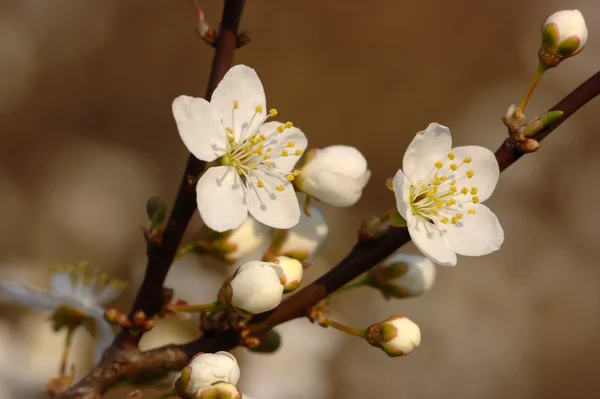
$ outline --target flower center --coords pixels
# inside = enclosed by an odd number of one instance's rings
[[[435,162],[429,176],[417,185],[410,188],[410,204],[413,215],[418,216],[435,225],[452,223],[457,224],[465,215],[472,215],[476,213],[475,209],[468,209],[468,204],[477,204],[479,200],[477,187],[465,185],[474,175],[474,171],[468,168],[472,161],[472,157],[465,157],[461,163],[454,162],[456,158],[455,153],[449,152],[445,162],[439,160]]]
[[[295,142],[291,140],[282,145],[274,138],[292,127],[293,123],[289,121],[281,124],[272,131],[261,133],[259,129],[269,117],[275,117],[279,112],[275,109],[271,109],[265,114],[262,106],[256,106],[255,111],[249,121],[243,121],[239,138],[236,139],[236,133],[232,127],[225,127],[228,143],[227,152],[220,158],[220,164],[233,167],[242,178],[246,185],[252,184],[258,188],[264,188],[264,182],[256,176],[256,170],[261,171],[270,176],[274,176],[292,181],[301,173],[297,170],[286,174],[278,170],[271,158],[303,155],[303,150],[295,148]],[[232,126],[236,126],[235,117],[239,104],[237,100],[232,103]],[[283,191],[285,187],[282,183],[274,187],[279,191]],[[251,126],[256,126],[256,132],[250,132]],[[282,148],[277,154],[274,148]]]

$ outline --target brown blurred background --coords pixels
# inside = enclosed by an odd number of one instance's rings
[[[144,200],[155,193],[171,201],[187,156],[172,119],[171,101],[180,94],[203,96],[213,51],[195,35],[195,15],[188,0],[4,0],[0,4],[0,278],[18,278],[45,286],[55,263],[87,260],[133,282],[132,288],[117,304],[128,308],[144,261],[144,243],[138,225],[145,221]],[[337,311],[348,323],[362,326],[402,312],[421,326],[422,346],[407,358],[392,359],[356,339],[311,326],[293,338],[280,367],[267,367],[268,359],[242,366],[242,386],[253,386],[247,393],[260,399],[347,398],[595,398],[600,397],[600,276],[599,259],[600,217],[597,213],[600,165],[597,115],[600,103],[593,101],[553,134],[538,153],[524,158],[503,174],[495,195],[489,202],[504,227],[506,238],[501,252],[481,258],[461,258],[456,268],[440,268],[435,288],[422,298],[386,303],[375,293],[363,289],[336,300]],[[374,173],[361,202],[350,210],[321,207],[330,221],[330,236],[317,267],[322,270],[338,261],[352,245],[359,220],[393,206],[393,198],[382,183],[401,166],[403,152],[415,133],[434,120],[451,127],[456,145],[475,144],[495,149],[506,134],[500,119],[510,104],[519,102],[535,67],[541,19],[560,8],[578,8],[584,13],[590,33],[586,50],[546,75],[530,103],[529,117],[551,106],[600,67],[600,4],[597,0],[413,1],[248,1],[242,26],[252,33],[253,42],[238,52],[235,61],[255,67],[266,88],[268,103],[306,132],[311,148],[341,143],[357,146],[366,156]],[[43,391],[44,382],[57,370],[61,337],[51,334],[43,313],[25,312],[22,307],[1,302],[4,342],[0,343],[0,357],[11,361],[0,368],[0,383],[11,385],[15,369],[32,391]],[[80,331],[75,352],[79,376],[86,370],[91,341]],[[221,13],[221,1],[207,0],[201,3],[215,28]],[[303,355],[314,357],[316,373],[293,374]],[[297,389],[286,391],[280,374],[282,367]],[[323,345],[312,352],[301,350],[317,340]],[[125,389],[110,397],[123,398]]]

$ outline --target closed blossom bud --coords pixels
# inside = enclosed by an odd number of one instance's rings
[[[420,345],[421,337],[420,330],[417,324],[405,317],[400,315],[396,315],[391,317],[380,323],[373,324],[367,328],[365,338],[371,345],[381,348],[385,352],[391,357],[395,357],[405,355],[409,353],[414,349]]]
[[[293,258],[303,262],[311,260],[320,249],[328,234],[328,226],[322,213],[316,207],[309,207],[310,217],[301,211],[300,222],[295,226],[287,230],[276,230],[273,236],[269,250],[273,256],[281,255]],[[299,194],[299,200],[303,201],[303,196]]]
[[[230,304],[241,314],[247,316],[265,312],[273,309],[281,303],[284,288],[281,282],[283,271],[279,265],[270,262],[250,261],[239,268],[229,284],[229,292],[228,299]]]
[[[436,274],[436,268],[434,263],[428,258],[423,256],[406,254],[398,252],[384,261],[383,264],[371,270],[368,275],[367,284],[380,290],[386,298],[393,297],[399,298],[414,297],[421,295],[430,289],[434,285]]]
[[[307,158],[297,179],[297,187],[303,192],[327,204],[338,207],[346,207],[354,205],[361,197],[363,189],[370,177],[371,173],[367,166],[367,162],[365,158],[356,148],[342,145],[337,145],[324,148],[312,150],[307,154]]]
[[[298,288],[301,283],[303,274],[303,266],[301,262],[296,259],[283,256],[279,256],[274,259],[274,263],[278,264],[282,268],[283,274],[281,280],[284,287],[284,292],[291,292]]]
[[[220,351],[213,354],[209,353],[202,353],[194,356],[188,365],[181,372],[181,374],[176,384],[176,389],[180,397],[193,397],[201,390],[218,382],[224,382],[236,385],[240,377],[240,369],[234,356],[224,351]]]
[[[210,386],[202,388],[196,392],[193,399],[240,399],[242,398],[241,394],[235,384],[224,382],[217,382]]]
[[[582,50],[586,42],[588,33],[584,18],[580,11],[576,10],[563,10],[555,13],[547,17],[542,24],[542,44],[539,51],[539,58],[542,64],[548,68],[554,67],[559,64],[562,60],[577,54]]]

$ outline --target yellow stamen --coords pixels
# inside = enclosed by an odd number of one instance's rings
[[[284,130],[284,125],[281,125],[277,127],[277,131],[280,133],[282,133]]]
[[[302,155],[303,151],[301,150],[295,150],[295,153],[293,153],[297,156],[298,156]]]
[[[259,188],[263,188],[264,186],[264,182],[262,180],[258,180],[257,183],[257,187]]]
[[[255,110],[256,113],[262,113],[263,111],[263,107],[259,105],[259,106],[256,107]]]
[[[290,141],[287,143],[287,147],[291,148],[295,146],[295,143],[292,141]]]
[[[434,165],[435,168],[440,169],[443,167],[443,163],[442,162],[438,160],[438,161],[435,162]]]
[[[233,107],[234,109],[238,109],[239,104],[237,100],[234,100],[233,103]]]
[[[457,169],[457,165],[453,163],[453,164],[450,165],[450,169],[453,171],[456,171]]]
[[[293,123],[289,121],[288,120],[285,124],[285,128],[289,129],[290,128],[293,126]]]
[[[449,152],[447,155],[448,159],[453,160],[455,159],[455,154],[453,152]]]
[[[280,191],[284,191],[284,186],[282,185],[278,185],[277,187],[276,185],[276,190],[282,192]]]
[[[470,192],[472,195],[476,195],[478,191],[477,187],[472,187],[470,191]]]
[[[448,219],[447,217],[443,217],[440,221],[441,223],[446,224],[448,223]]]
[[[472,202],[475,204],[477,204],[479,201],[479,197],[477,196],[473,196],[472,198]]]
[[[463,161],[464,163],[468,163],[467,164],[472,162],[472,158],[470,157],[465,157]]]
[[[284,148],[281,152],[281,155],[285,157],[286,156],[288,156],[288,151],[285,149]]]
[[[269,113],[270,117],[273,117],[277,115],[278,113],[277,109],[273,109],[275,108],[271,109],[270,108]]]
[[[290,173],[291,174],[287,174],[286,177],[286,179],[289,181],[293,181],[295,177],[294,175]]]
[[[461,193],[464,195],[468,194],[468,189],[467,187],[464,187],[461,189]]]
[[[468,178],[472,178],[474,175],[474,174],[473,170],[470,170],[466,171],[466,174]]]
[[[466,212],[468,212],[468,214],[475,215],[476,213],[475,209],[470,209]]]

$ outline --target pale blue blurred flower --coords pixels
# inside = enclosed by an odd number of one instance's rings
[[[104,305],[119,296],[123,291],[126,285],[123,281],[112,280],[98,269],[90,270],[87,264],[82,263],[75,267],[71,266],[63,267],[49,278],[49,290],[43,289],[17,280],[0,280],[0,290],[14,300],[29,307],[43,310],[54,311],[63,306],[73,309],[94,320],[96,327],[96,334],[98,340],[95,350],[95,358],[98,362],[104,351],[112,342],[114,338],[113,326],[104,319]]]

